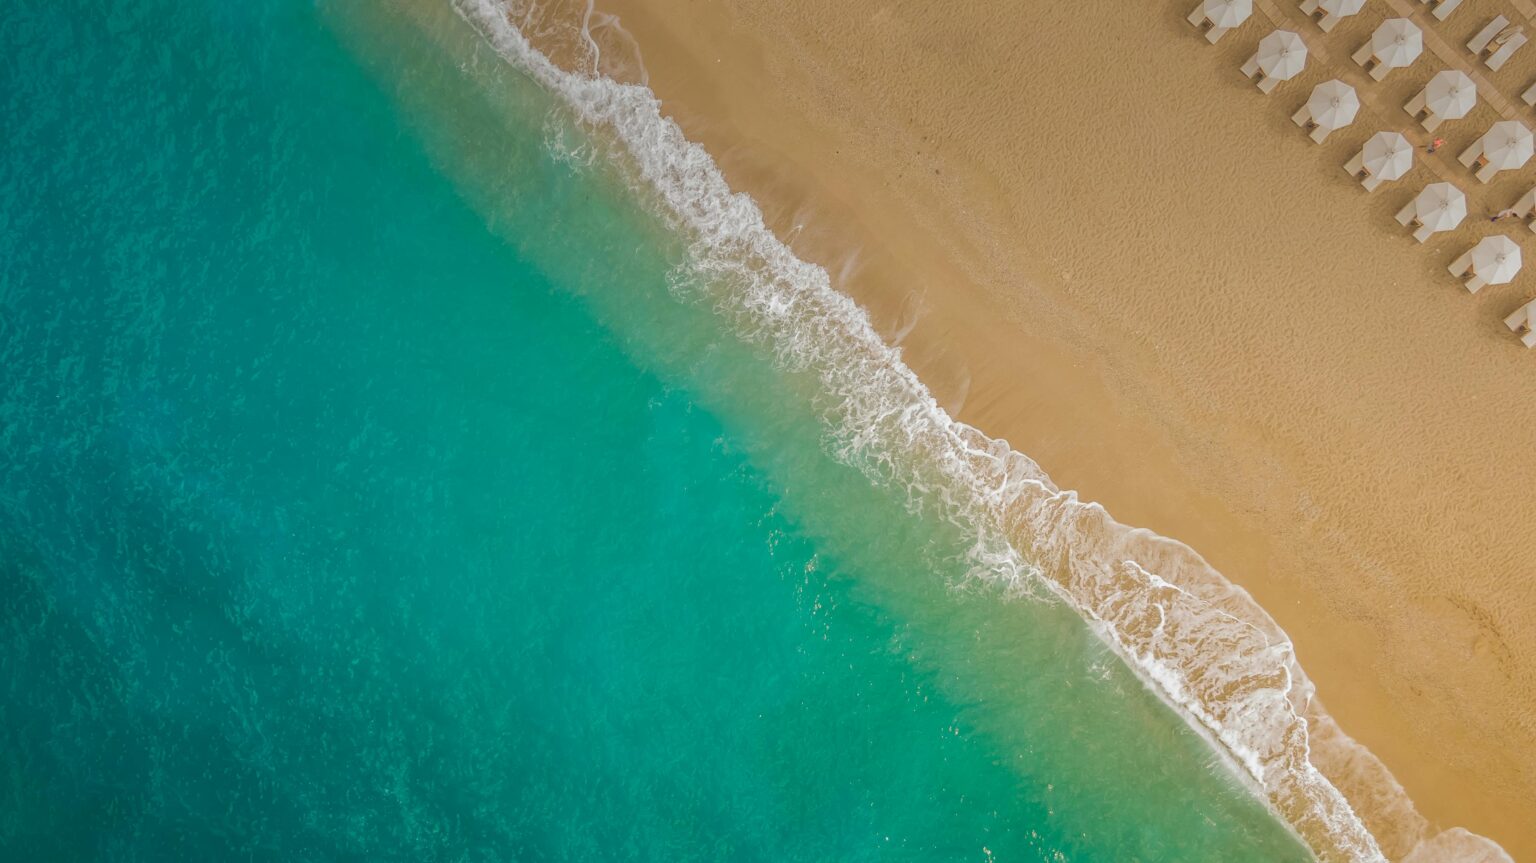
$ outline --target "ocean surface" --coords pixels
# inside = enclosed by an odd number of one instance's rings
[[[803,360],[724,310],[709,285],[740,276],[711,265],[535,76],[502,58],[451,2],[10,0],[0,32],[0,201],[0,859],[21,861],[332,860],[513,861],[1303,861],[1311,856],[1234,764],[1150,689],[1078,613],[1053,595],[978,576],[977,536],[837,426],[839,399]]]

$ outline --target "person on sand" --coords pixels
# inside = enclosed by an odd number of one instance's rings
[[[1435,138],[1426,148],[1427,153],[1434,153],[1444,144],[1444,140],[1440,138]]]

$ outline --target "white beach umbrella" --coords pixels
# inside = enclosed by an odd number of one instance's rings
[[[1357,114],[1360,102],[1354,88],[1336,79],[1316,85],[1306,104],[1308,112],[1313,120],[1319,127],[1330,130],[1338,129],[1351,123]]]
[[[1331,15],[1340,18],[1357,14],[1363,7],[1365,0],[1320,0],[1318,7]]]
[[[1202,11],[1205,17],[1211,21],[1214,27],[1226,29],[1234,28],[1240,25],[1250,17],[1252,12],[1252,0],[1203,0]]]
[[[1515,169],[1522,167],[1532,156],[1536,145],[1531,130],[1519,121],[1508,120],[1495,123],[1482,138],[1483,154],[1489,165],[1498,170]]]
[[[1422,33],[1418,26],[1403,17],[1385,20],[1374,33],[1371,39],[1371,52],[1383,65],[1394,68],[1410,65],[1423,51]]]
[[[1476,276],[1488,284],[1506,284],[1512,280],[1522,267],[1522,259],[1520,247],[1507,236],[1497,235],[1484,238],[1471,251],[1472,268]]]
[[[1307,54],[1307,47],[1298,34],[1291,31],[1275,30],[1261,40],[1258,47],[1257,58],[1258,65],[1267,77],[1279,80],[1288,80],[1300,72],[1305,65]]]
[[[1398,180],[1412,168],[1414,149],[1412,145],[1401,133],[1384,131],[1378,133],[1366,142],[1362,151],[1362,163],[1372,176],[1385,181]]]
[[[1464,194],[1450,183],[1440,182],[1428,185],[1416,198],[1414,202],[1416,218],[1419,223],[1433,231],[1443,231],[1455,228],[1466,216],[1466,200]]]
[[[1476,104],[1477,96],[1476,84],[1463,72],[1452,70],[1446,70],[1436,74],[1425,88],[1425,105],[1435,115],[1444,119],[1459,119],[1465,117]]]

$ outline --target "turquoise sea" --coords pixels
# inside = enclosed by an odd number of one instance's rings
[[[0,31],[0,448],[0,859],[20,861],[409,860],[440,861],[1301,861],[1311,856],[1198,734],[1145,688],[1074,612],[1054,601],[1014,597],[969,576],[971,537],[831,454],[816,385],[735,332],[685,287],[690,251],[620,177],[585,152],[551,95],[497,57],[445,1],[10,0]]]

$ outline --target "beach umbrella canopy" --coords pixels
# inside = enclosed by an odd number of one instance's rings
[[[1512,240],[1506,236],[1498,235],[1485,238],[1478,243],[1471,252],[1472,268],[1476,275],[1488,284],[1505,284],[1511,281],[1522,267],[1521,248]]]
[[[1414,150],[1413,146],[1402,134],[1394,132],[1379,132],[1366,142],[1362,151],[1362,164],[1373,176],[1383,180],[1399,180],[1412,167]]]
[[[1318,7],[1331,15],[1337,17],[1346,17],[1359,13],[1363,7],[1365,0],[1320,0]]]
[[[1398,67],[1410,65],[1422,52],[1423,46],[1421,29],[1404,17],[1385,20],[1374,33],[1371,39],[1371,51],[1380,63],[1389,67]]]
[[[1266,76],[1278,80],[1288,80],[1300,72],[1306,63],[1307,49],[1299,35],[1291,31],[1275,30],[1261,40],[1258,47],[1257,60],[1260,68]]]
[[[1414,202],[1416,217],[1419,222],[1433,231],[1441,231],[1453,229],[1466,217],[1466,200],[1464,194],[1450,183],[1439,182],[1428,185],[1416,198]]]
[[[1475,83],[1466,75],[1460,71],[1446,70],[1436,74],[1425,88],[1426,107],[1435,115],[1444,119],[1459,119],[1466,116],[1476,104],[1477,94]]]
[[[1211,21],[1213,26],[1219,28],[1236,28],[1250,17],[1252,12],[1252,0],[1204,0],[1202,8],[1204,16]]]
[[[1359,100],[1354,88],[1336,79],[1316,85],[1306,104],[1312,121],[1322,128],[1332,130],[1341,128],[1352,122],[1359,110]]]
[[[1483,154],[1489,164],[1499,170],[1520,168],[1533,156],[1533,140],[1532,131],[1519,121],[1508,120],[1495,123],[1482,138]]]

